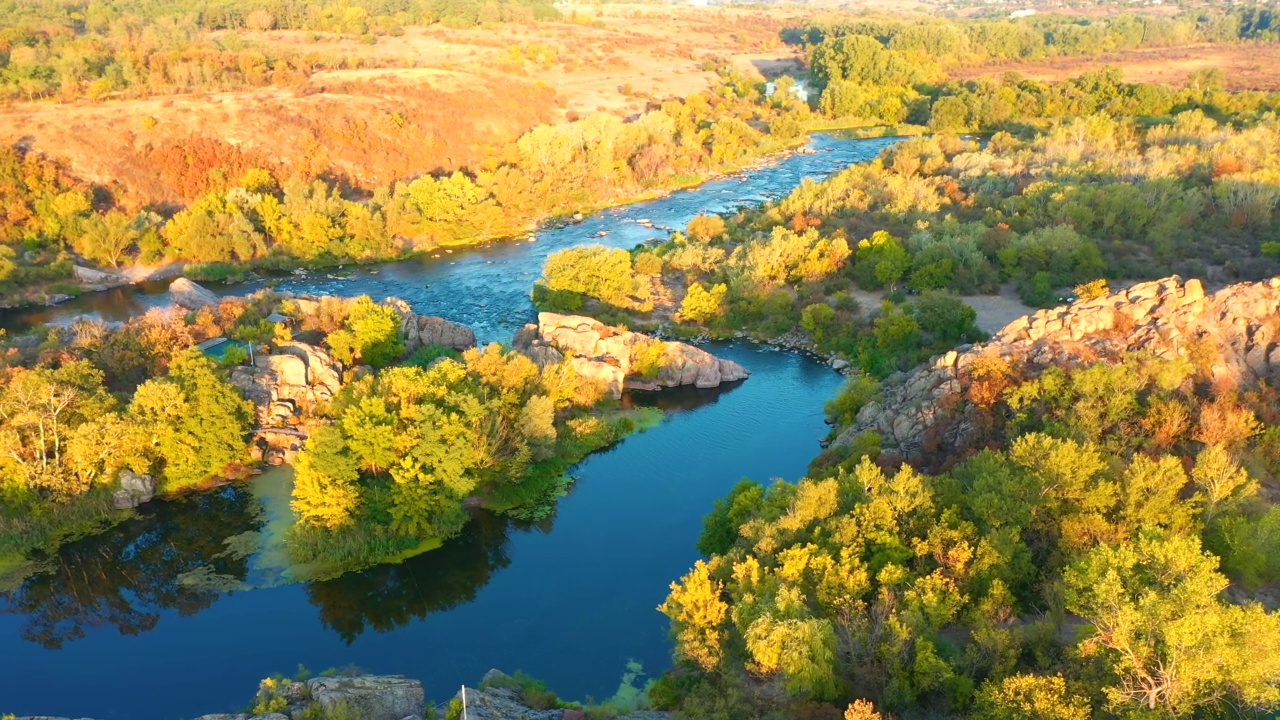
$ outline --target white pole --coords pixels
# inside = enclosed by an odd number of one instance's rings
[[[463,684],[461,691],[463,703],[463,720],[467,720],[467,709],[466,688]]]

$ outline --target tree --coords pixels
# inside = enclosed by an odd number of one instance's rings
[[[811,334],[816,341],[821,343],[835,318],[835,310],[826,302],[810,304],[802,310],[800,323],[802,328]]]
[[[57,368],[16,369],[8,376],[0,395],[0,489],[41,492],[55,500],[66,500],[85,492],[93,482],[112,479],[108,474],[124,460],[123,453],[90,454],[99,430],[112,429],[118,434],[100,446],[104,453],[129,436],[118,423],[113,422],[115,401],[103,388],[103,374],[86,361],[74,361]]]
[[[724,283],[720,283],[708,289],[699,283],[695,282],[690,284],[686,295],[681,304],[680,311],[681,319],[700,324],[704,324],[719,317],[723,312],[724,298],[727,292],[727,287]]]
[[[357,485],[358,475],[356,464],[346,451],[344,439],[339,431],[332,426],[324,425],[314,431],[308,441],[306,450],[298,455],[295,465],[294,485],[290,507],[298,516],[301,523],[331,530],[349,525],[360,500],[360,493]]]
[[[686,233],[689,238],[703,244],[709,243],[722,238],[726,233],[726,225],[722,216],[714,214],[697,215],[688,222],[686,229]]]
[[[117,267],[121,259],[140,237],[141,233],[135,220],[119,210],[112,210],[104,214],[90,216],[83,222],[83,230],[74,243],[76,250],[86,258],[112,266]]]
[[[891,287],[910,269],[912,261],[911,256],[892,235],[884,231],[878,231],[869,238],[860,241],[855,255],[854,276],[858,283],[863,289],[876,290],[887,286]]]
[[[399,455],[398,441],[402,435],[387,407],[384,399],[376,396],[365,396],[356,405],[344,411],[341,421],[346,446],[359,466],[376,474],[390,467]]]
[[[968,128],[968,108],[963,99],[955,96],[944,96],[934,102],[930,114],[929,125],[930,129],[936,132],[965,132]]]
[[[1134,542],[1096,548],[1065,573],[1067,609],[1090,622],[1095,632],[1080,645],[1083,653],[1102,651],[1120,682],[1105,690],[1116,706],[1135,705],[1150,711],[1161,710],[1175,717],[1193,714],[1198,708],[1226,702],[1237,707],[1268,709],[1280,703],[1280,614],[1268,613],[1256,605],[1245,607],[1228,604],[1218,598],[1228,581],[1215,571],[1217,559],[1201,550],[1198,539],[1155,532],[1142,533]]]
[[[920,343],[920,325],[913,317],[897,308],[884,313],[874,321],[874,335],[876,344],[880,349],[893,354],[900,354],[909,352],[917,349]]]
[[[401,323],[400,317],[392,307],[375,303],[367,296],[362,296],[355,301],[342,329],[330,334],[327,341],[336,359],[348,365],[359,363],[366,364],[376,368],[384,367],[403,355],[405,350],[404,338],[400,331]]]
[[[722,644],[724,633],[722,626],[725,622],[729,607],[721,596],[725,590],[721,582],[712,578],[709,565],[699,559],[692,570],[678,583],[671,583],[671,594],[658,609],[670,618],[676,636],[677,652],[692,660],[705,670],[710,671],[716,668],[723,656]]]
[[[941,291],[930,291],[921,296],[914,304],[913,314],[922,329],[932,335],[936,341],[946,344],[953,344],[975,332],[976,311],[957,297]]]
[[[138,387],[129,409],[129,416],[144,432],[159,464],[164,489],[173,490],[203,482],[245,456],[246,439],[253,417],[253,405],[217,375],[215,363],[197,350],[189,349],[174,359],[167,377],[150,380]]]
[[[636,290],[636,281],[632,268],[631,254],[621,249],[611,249],[598,245],[590,245],[553,252],[548,258],[543,269],[544,285],[552,291],[570,291],[596,298],[611,305],[626,308],[633,304],[631,299]]]
[[[1061,676],[1043,676],[1027,674],[1016,674],[998,681],[990,680],[983,684],[976,697],[975,720],[1089,720],[1090,708],[1086,699],[1068,692],[1066,683]]]

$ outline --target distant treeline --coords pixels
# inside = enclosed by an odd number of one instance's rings
[[[1124,14],[1103,18],[1082,18],[1065,15],[1037,15],[1016,19],[1006,18],[965,22],[938,20],[908,22],[886,19],[868,19],[851,22],[817,22],[784,31],[783,39],[790,44],[815,46],[846,36],[870,36],[892,51],[933,58],[946,65],[972,61],[1034,59],[1066,55],[1091,55],[1142,47],[1164,47],[1206,42],[1215,43],[1248,40],[1277,41],[1280,37],[1280,20],[1272,8],[1238,7],[1227,9],[1195,9],[1172,16]]]
[[[209,31],[291,29],[354,35],[373,43],[379,35],[402,35],[404,26],[443,23],[456,28],[507,22],[528,22],[559,17],[558,11],[542,0],[354,0],[337,4],[288,0],[224,0],[210,3],[187,0],[122,0],[114,2],[67,1],[0,4],[0,96],[28,99],[57,95],[65,100],[86,95],[96,98],[125,90],[140,94],[286,84],[304,79],[316,70],[349,65],[350,59],[311,51],[291,53],[259,45],[238,35],[210,36]]]

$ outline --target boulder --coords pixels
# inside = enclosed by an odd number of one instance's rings
[[[332,397],[341,389],[342,377],[340,366],[322,348],[298,342],[288,342],[279,347],[279,354],[292,355],[302,360],[306,367],[306,386],[316,388],[321,397]]]
[[[266,359],[268,369],[275,373],[280,384],[300,386],[308,386],[308,368],[307,363],[302,357],[292,354],[269,355]]]
[[[113,493],[113,504],[118,509],[129,509],[154,499],[157,483],[151,475],[139,474],[129,470],[122,470],[119,476],[120,489]]]
[[[128,278],[118,274],[94,269],[75,264],[73,267],[74,277],[81,283],[93,286],[116,286],[129,283]]]
[[[175,304],[190,310],[195,310],[205,307],[216,307],[221,299],[211,291],[184,277],[179,277],[169,287],[168,291]]]
[[[401,331],[405,337],[406,349],[411,352],[419,347],[437,345],[460,351],[475,347],[477,343],[474,331],[467,326],[449,321],[439,316],[425,316],[416,314],[407,302],[398,298],[390,297],[383,300],[384,304],[393,308],[401,318]]]
[[[620,397],[624,386],[625,375],[621,369],[602,361],[579,357],[575,357],[570,360],[571,367],[583,378],[594,383],[604,391],[614,397]]]
[[[421,346],[437,345],[460,351],[475,347],[477,343],[474,331],[469,327],[434,316],[418,316],[418,336]]]
[[[120,474],[121,489],[129,492],[138,498],[139,502],[145,502],[150,500],[154,497],[156,489],[156,480],[149,474],[139,474],[125,469]]]
[[[544,710],[536,710],[524,705],[518,691],[504,687],[493,687],[479,688],[465,687],[455,696],[464,701],[468,720],[563,720],[565,710],[560,709]]]
[[[652,347],[653,339],[643,334],[608,326],[587,316],[539,313],[537,325],[527,325],[515,334],[513,348],[525,354],[541,366],[558,362],[564,357],[571,357],[573,366],[583,375],[599,383],[616,398],[625,387],[644,390],[691,385],[700,388],[710,388],[748,378],[749,372],[738,363],[718,358],[695,346],[673,341],[663,342],[661,364],[655,376],[642,378],[634,371],[640,347]]]
[[[314,678],[306,682],[311,699],[327,713],[332,713],[345,706],[348,716],[369,720],[400,720],[408,716],[422,715],[425,698],[424,691],[420,682],[397,675],[381,676],[331,677]]]

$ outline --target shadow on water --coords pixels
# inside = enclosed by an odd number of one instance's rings
[[[155,629],[164,609],[187,615],[209,608],[222,594],[246,588],[254,545],[245,546],[264,525],[258,500],[243,486],[230,486],[217,491],[145,506],[137,517],[100,534],[65,545],[54,556],[41,560],[46,570],[26,580],[16,591],[2,598],[3,612],[25,616],[21,637],[51,650],[87,636],[89,631],[112,628],[132,636]],[[460,535],[437,549],[396,564],[381,565],[332,579],[305,584],[307,598],[318,610],[321,623],[349,643],[368,630],[385,632],[470,601],[495,573],[510,565],[507,549],[512,532],[551,532],[554,516],[536,523],[516,521],[480,509]],[[706,390],[682,388],[628,394],[626,402],[679,414],[715,403],[737,385]]]
[[[509,534],[517,525],[510,520],[481,510],[459,536],[448,541],[442,547],[396,564],[382,565],[328,580],[309,583],[305,590],[309,601],[318,608],[321,622],[349,644],[367,630],[386,632],[424,618],[430,613],[447,610],[475,599],[479,589],[486,585],[495,573],[511,564],[508,554]],[[544,521],[542,530],[550,532],[550,521]]]
[[[69,641],[83,639],[90,631],[113,627],[124,635],[134,635],[154,630],[164,610],[174,610],[185,617],[208,608],[223,594],[207,582],[191,582],[193,574],[232,583],[244,580],[248,569],[245,553],[236,551],[236,538],[256,532],[260,525],[258,502],[242,488],[230,487],[173,501],[159,501],[144,507],[138,516],[104,532],[63,546],[54,556],[40,559],[46,570],[27,579],[16,591],[0,596],[0,612],[22,615],[21,638],[55,650]]]

